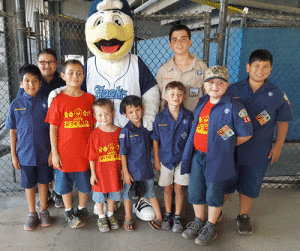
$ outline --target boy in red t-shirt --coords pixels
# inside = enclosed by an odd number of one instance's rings
[[[120,153],[119,136],[121,129],[113,124],[114,110],[114,106],[112,101],[108,99],[97,99],[93,105],[94,115],[99,125],[92,133],[89,138],[88,145],[85,155],[90,162],[91,170],[91,175],[90,182],[92,186],[93,194],[93,201],[96,201],[97,210],[99,214],[99,218],[97,222],[100,232],[107,232],[111,229],[118,229],[119,227],[118,223],[113,214],[114,212],[114,201],[121,201],[121,191],[123,186],[121,178],[121,162]],[[107,217],[104,215],[103,205],[107,199],[108,208]]]
[[[81,63],[76,60],[69,60],[62,64],[62,71],[61,75],[62,79],[66,81],[66,89],[54,99],[50,107],[47,115],[46,122],[50,123],[50,137],[52,153],[52,159],[55,170],[54,176],[55,178],[55,192],[63,197],[63,201],[65,206],[65,211],[64,215],[71,228],[77,228],[85,225],[89,215],[86,206],[88,195],[91,189],[90,182],[90,175],[89,162],[84,156],[85,151],[88,141],[89,136],[93,129],[94,119],[92,111],[92,105],[94,101],[94,96],[81,90],[81,84],[84,78],[84,69]],[[77,212],[74,212],[72,205],[72,193],[74,182],[79,196],[79,203]]]

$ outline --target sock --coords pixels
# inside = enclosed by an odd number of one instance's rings
[[[82,207],[78,205],[78,210],[81,210],[86,207]]]
[[[181,218],[180,215],[178,215],[174,214],[174,218]]]
[[[107,217],[111,217],[114,213],[115,212],[109,212],[109,210],[107,213]]]
[[[65,211],[71,211],[72,209],[72,207],[68,209],[65,209]]]
[[[105,214],[100,215],[99,213],[99,219],[107,217],[105,215]]]

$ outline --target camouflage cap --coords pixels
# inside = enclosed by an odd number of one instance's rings
[[[214,78],[218,78],[224,81],[228,82],[229,77],[227,68],[222,66],[215,66],[208,68],[204,73],[204,82],[206,82]]]

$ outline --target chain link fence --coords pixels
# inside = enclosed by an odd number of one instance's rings
[[[300,38],[300,16],[265,13],[257,13],[247,14],[235,13],[228,16],[227,28],[225,36],[225,43],[224,64],[228,67],[231,83],[241,80],[247,76],[245,67],[251,52],[256,49],[267,48],[274,56],[273,71],[270,80],[284,90],[290,101],[295,120],[289,124],[289,130],[286,142],[283,147],[280,160],[275,164],[269,167],[263,185],[270,187],[300,187],[300,159],[299,155],[300,145],[300,133],[299,129],[300,117],[299,85],[300,81],[300,63],[297,58],[300,54],[299,42]],[[141,57],[155,76],[160,66],[174,56],[169,46],[169,39],[168,34],[171,27],[175,24],[181,23],[189,26],[192,31],[192,45],[189,51],[195,54],[201,60],[205,54],[204,45],[209,48],[208,54],[205,58],[209,66],[215,65],[217,56],[218,26],[218,16],[213,12],[207,20],[207,14],[200,13],[171,15],[167,14],[145,15],[136,15],[133,19],[136,37],[132,52]],[[10,102],[16,94],[18,81],[16,77],[19,66],[19,50],[17,42],[17,29],[14,14],[0,12],[0,79],[1,83],[0,90],[1,97],[0,102],[1,109],[0,118],[1,125],[0,130],[0,166],[0,196],[11,195],[16,195],[24,192],[20,185],[20,172],[13,169],[11,161],[9,142],[9,131],[3,127]],[[34,32],[27,31],[28,56],[29,62],[35,64],[38,50],[45,48],[53,48],[57,53],[59,61],[63,61],[66,55],[82,55],[85,62],[90,55],[86,45],[84,27],[85,21],[70,17],[41,15],[37,13],[35,23]],[[210,39],[204,37],[204,27],[210,27]]]

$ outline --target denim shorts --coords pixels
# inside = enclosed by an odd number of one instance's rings
[[[63,172],[57,169],[54,170],[55,183],[55,187],[54,189],[57,194],[62,195],[72,192],[74,184],[75,182],[75,187],[78,191],[82,193],[87,194],[91,191],[90,179],[91,175],[91,171],[89,170],[82,172]]]
[[[228,180],[221,182],[214,183],[210,182],[206,182],[205,172],[206,170],[206,153],[201,152],[197,150],[193,155],[190,174],[190,181],[188,187],[189,197],[189,201],[191,204],[200,205],[207,204],[212,207],[219,207],[223,206],[225,194],[230,191],[235,189],[236,176]]]
[[[97,192],[93,191],[93,195],[92,200],[97,203],[104,203],[107,199],[108,198],[113,201],[121,201],[121,193],[122,193],[121,191],[115,192],[111,192],[107,193]]]
[[[51,182],[52,180],[51,178],[52,168],[47,165],[41,166],[23,166],[22,164],[21,169],[21,187],[27,189],[33,188],[37,183],[42,184],[47,184]]]
[[[259,195],[263,179],[267,170],[267,165],[252,166],[242,165],[237,165],[236,168],[238,175],[237,181],[236,184],[236,189],[238,192],[251,198],[257,198]]]
[[[153,179],[149,179],[151,180],[146,180],[146,191],[143,197],[146,197],[150,199],[156,197],[154,187],[154,183]],[[131,186],[125,183],[124,182],[123,199],[129,200],[128,193],[130,189]]]

